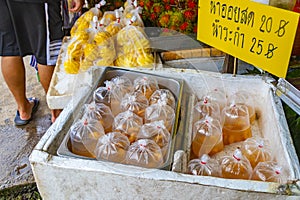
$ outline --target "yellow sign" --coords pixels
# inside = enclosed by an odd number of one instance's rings
[[[245,0],[199,0],[198,16],[198,31],[197,39],[205,43],[242,60],[260,68],[278,77],[284,78],[287,72],[293,44],[298,24],[299,14],[297,13]]]

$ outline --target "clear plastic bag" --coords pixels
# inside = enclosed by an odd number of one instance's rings
[[[277,163],[273,161],[265,161],[267,162],[262,162],[258,163],[256,167],[254,169],[253,174],[251,178],[252,180],[256,180],[268,182],[275,182],[283,184],[287,182],[287,178],[288,178],[286,170],[281,166]]]
[[[188,173],[195,175],[208,176],[220,177],[221,175],[221,170],[219,162],[215,159],[211,158],[209,155],[205,154],[203,154],[200,159],[194,159],[189,161],[188,166]]]
[[[113,131],[121,132],[122,134],[126,135],[129,139],[130,143],[132,143],[135,141],[136,141],[137,136],[140,129],[143,124],[143,119],[137,115],[130,111],[126,111],[121,113],[120,113],[115,117],[113,125]]]
[[[121,26],[120,22],[116,21],[113,21],[109,23],[105,28],[105,30],[111,34],[113,36],[115,36],[122,28],[122,24]]]
[[[140,15],[142,12],[142,7],[137,6],[137,2],[136,0],[130,5],[125,7],[123,16],[121,20],[122,27],[123,26],[131,25],[133,26],[144,27],[144,24],[142,19]]]
[[[78,155],[86,156],[87,157],[95,157],[94,151],[97,143],[98,139],[105,134],[104,129],[100,122],[98,120],[92,119],[83,118],[72,124],[72,125],[69,131],[72,150],[72,152]]]
[[[111,79],[111,80],[114,84],[114,89],[116,92],[121,94],[123,98],[126,94],[129,94],[133,92],[133,84],[129,78],[125,76],[118,76]]]
[[[162,151],[163,156],[166,157],[170,146],[172,141],[172,138],[170,133],[166,128],[163,121],[155,121],[153,122],[144,124],[141,128],[137,136],[137,139],[149,139],[153,140],[156,144],[158,144]]]
[[[251,177],[253,170],[250,163],[248,159],[242,155],[242,153],[240,149],[236,149],[233,154],[234,155],[228,156],[226,156],[222,157],[220,162],[222,173],[222,177],[232,179],[248,179]]]
[[[104,82],[105,86],[98,87],[94,92],[93,97],[96,103],[103,103],[107,105],[111,108],[113,115],[115,116],[121,112],[120,104],[125,94],[130,93],[133,91],[133,87],[132,83],[128,77],[124,76],[118,76],[111,79],[112,80],[107,80]]]
[[[154,65],[154,57],[151,52],[149,39],[143,29],[140,27],[128,25],[121,29],[116,36],[117,48],[117,58],[115,61],[115,66],[135,67],[152,68]]]
[[[115,117],[119,112],[120,114],[120,103],[122,99],[123,96],[122,95],[118,90],[115,90],[115,84],[111,81],[106,81],[104,82],[105,86],[101,86],[96,89],[93,94],[93,98],[96,103],[102,103],[110,107],[113,114]]]
[[[145,110],[148,106],[149,104],[148,99],[140,92],[139,91],[129,94],[127,94],[123,97],[120,105],[122,113],[123,112],[129,110],[136,114],[142,118],[144,119],[144,116]]]
[[[156,79],[149,76],[140,76],[136,78],[135,78],[133,82],[134,91],[139,91],[144,94],[147,99],[150,99],[151,95],[158,89],[159,89],[158,84]]]
[[[224,120],[223,127],[222,132],[223,130],[223,141],[225,145],[231,144],[237,142],[243,141],[247,139],[248,138],[252,137],[251,125],[250,123],[248,110],[247,106],[243,105],[236,104],[232,104],[225,107],[222,112],[222,119]]]
[[[124,135],[118,132],[110,132],[100,138],[99,138],[95,151],[96,158],[99,160],[106,160],[119,163],[123,163],[125,160],[127,151],[130,144],[128,138]]]
[[[67,47],[66,57],[64,58],[63,59],[64,71],[68,74],[76,74],[79,72],[80,68],[80,64],[83,54],[83,42],[80,40],[78,40],[75,38],[71,40],[70,41]]]
[[[253,95],[246,91],[241,90],[241,91],[236,92],[228,97],[228,102],[229,106],[231,104],[242,105],[246,105],[248,109],[250,122],[251,124],[255,121],[256,117],[254,102]]]
[[[213,101],[206,97],[201,98],[203,99],[198,100],[194,107],[193,122],[195,122],[204,118],[207,116],[209,116],[221,122],[221,114],[219,104]]]
[[[147,139],[140,139],[130,145],[126,156],[126,161],[128,164],[135,165],[148,168],[158,168],[162,166],[163,162],[164,162],[162,153],[160,148],[153,140]]]
[[[112,37],[108,32],[103,29],[95,29],[94,33],[92,35],[90,43],[85,45],[84,50],[84,57],[81,63],[80,69],[81,68],[84,72],[92,66],[112,66],[116,55],[116,53],[114,45],[114,41]]]
[[[149,100],[149,104],[151,105],[157,103],[159,101],[165,101],[167,105],[168,105],[174,109],[175,109],[176,103],[175,97],[174,96],[170,90],[166,89],[157,89],[151,96]]]
[[[96,17],[99,19],[101,19],[103,14],[101,10],[100,11],[101,6],[103,6],[107,3],[103,0],[98,4],[95,4],[95,7],[94,7],[90,9],[86,12],[81,15],[74,24],[70,31],[71,37],[78,31],[80,30],[84,30],[91,27],[92,26],[91,23],[92,22],[94,17]]]
[[[111,132],[112,128],[112,124],[114,120],[114,117],[111,111],[110,107],[109,107],[102,103],[95,103],[93,100],[91,103],[87,104],[84,105],[84,118],[89,118],[99,120],[103,127],[104,127],[105,133]]]
[[[145,122],[147,123],[156,121],[160,121],[160,120],[164,121],[165,127],[170,131],[172,131],[172,129],[175,119],[175,112],[173,108],[165,104],[167,103],[159,101],[158,103],[151,105],[145,109]]]
[[[256,136],[257,137],[252,137],[245,140],[242,145],[241,150],[244,156],[247,157],[251,164],[253,168],[260,162],[270,161],[274,158],[273,157],[270,144],[269,145],[269,141],[263,138]]]
[[[221,151],[224,149],[224,146],[222,138],[222,127],[219,121],[208,116],[205,117],[205,118],[194,123],[193,129],[192,150],[194,154],[198,157],[200,157],[204,154],[207,154],[212,155]]]
[[[211,90],[208,93],[202,97],[202,99],[207,98],[211,101],[217,103],[219,106],[221,111],[226,105],[227,103],[227,98],[226,94],[223,89],[219,88],[215,88]]]

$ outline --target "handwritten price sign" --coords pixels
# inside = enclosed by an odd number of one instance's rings
[[[245,0],[234,1],[230,0],[200,0],[198,14],[198,32],[197,39],[209,45],[217,48],[231,55],[247,62],[279,77],[285,78],[287,71],[290,57],[298,24],[299,14],[285,10]]]

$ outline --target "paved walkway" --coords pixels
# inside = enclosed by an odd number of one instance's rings
[[[0,190],[3,189],[34,182],[34,178],[31,169],[28,158],[32,150],[49,127],[51,122],[50,119],[50,111],[47,106],[45,93],[42,87],[36,78],[35,69],[28,65],[30,57],[25,57],[24,61],[26,66],[27,82],[27,94],[29,98],[33,96],[40,99],[40,105],[38,111],[35,115],[33,120],[27,125],[23,127],[15,127],[13,122],[16,111],[16,104],[3,79],[2,73],[0,73],[0,92],[1,96],[0,101],[0,154]],[[1,56],[0,61],[1,63]]]

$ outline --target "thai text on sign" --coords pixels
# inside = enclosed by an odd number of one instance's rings
[[[298,13],[293,12],[245,0],[231,1],[233,0],[214,0],[210,1],[206,0],[199,0],[198,27],[197,39],[205,43],[231,55],[247,62],[279,77],[283,78],[286,76],[297,27],[299,17]]]

